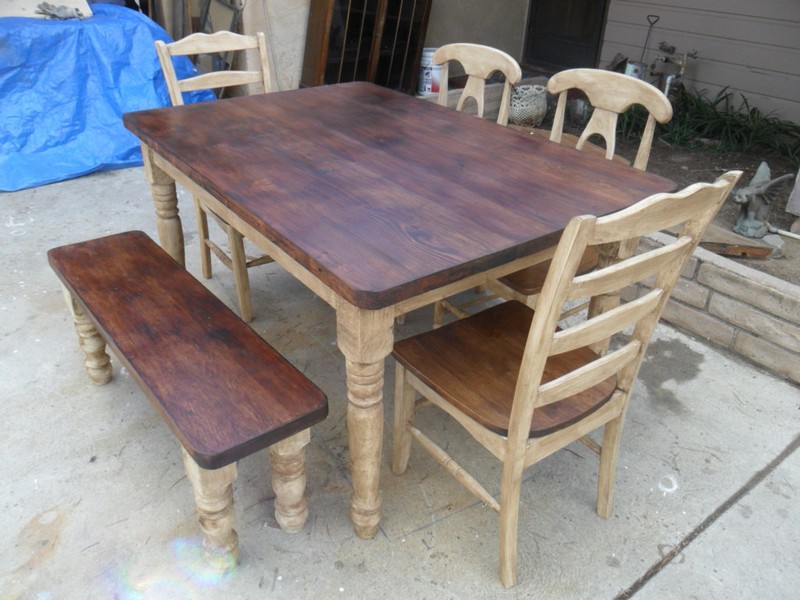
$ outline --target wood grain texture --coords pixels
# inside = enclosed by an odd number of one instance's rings
[[[452,326],[446,326],[396,343],[393,354],[398,361],[407,366],[413,366],[415,375],[427,384],[445,392],[445,398],[478,422],[500,435],[507,435],[517,379],[534,311],[519,302],[510,301],[485,310]],[[616,385],[613,377],[588,393],[578,397],[542,407],[534,412],[530,430],[530,437],[540,437],[575,422],[607,402]],[[550,381],[597,358],[590,350],[582,349],[554,357],[548,362],[543,381]]]
[[[673,182],[542,140],[523,136],[491,123],[367,83],[354,83],[242,98],[127,114],[125,126],[157,153],[293,258],[348,302],[363,308],[382,308],[554,245],[570,218],[578,214],[609,214],[653,193],[674,189]]]
[[[303,430],[324,419],[327,414],[326,396],[311,382],[142,232],[129,232],[49,250],[48,261],[74,299],[150,399],[194,461],[204,469],[217,469]]]

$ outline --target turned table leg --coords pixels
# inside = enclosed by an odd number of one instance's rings
[[[173,179],[155,164],[153,151],[142,143],[142,151],[145,174],[151,187],[151,191],[156,213],[156,225],[160,244],[165,251],[181,265],[185,265],[185,256],[182,224],[179,213],[175,183]]]
[[[359,309],[342,301],[337,308],[337,338],[338,344],[346,359],[346,371],[348,404],[347,423],[351,473],[353,489],[350,506],[350,517],[357,535],[362,538],[371,538],[376,534],[380,519],[380,506],[379,483],[383,430],[383,404],[384,360],[391,350],[393,342],[393,316],[389,310],[374,311]]]
[[[109,355],[106,351],[106,342],[98,332],[94,325],[67,289],[63,288],[65,300],[71,314],[78,337],[80,347],[85,355],[85,366],[90,380],[97,385],[103,385],[109,382],[112,376],[112,367]]]
[[[238,558],[238,533],[232,528],[235,519],[232,484],[237,475],[236,462],[218,469],[208,470],[199,466],[183,447],[181,447],[186,474],[193,486],[195,502],[199,521],[204,534],[204,548],[206,556],[215,568],[222,572],[226,572],[234,568]]]
[[[304,449],[310,441],[310,429],[306,429],[271,446],[269,452],[272,474],[272,485],[276,496],[275,505],[275,517],[282,530],[288,533],[296,533],[300,531],[307,519],[308,513],[307,502],[305,497],[306,479],[304,464]]]

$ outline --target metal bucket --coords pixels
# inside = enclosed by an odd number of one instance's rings
[[[629,61],[626,65],[625,70],[625,74],[636,78],[642,80],[646,80],[647,70],[647,66],[641,62],[637,62]]]

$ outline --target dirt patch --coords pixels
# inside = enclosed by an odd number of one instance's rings
[[[762,161],[767,161],[773,178],[789,173],[798,173],[788,161],[776,155],[739,153],[721,153],[708,149],[691,149],[672,147],[657,139],[653,144],[647,171],[664,176],[676,182],[680,188],[699,181],[713,181],[724,172],[735,169],[745,171],[739,185],[747,185]],[[794,284],[800,284],[800,241],[782,236],[784,257],[763,259],[745,258],[734,258],[730,259],[759,271],[767,273]],[[793,185],[789,182],[780,189],[778,198],[772,205],[769,218],[769,223],[780,229],[788,230],[796,217],[784,211]],[[731,231],[741,208],[729,198],[716,217],[715,223],[727,231]],[[618,153],[627,158],[635,156],[637,143],[618,142]]]

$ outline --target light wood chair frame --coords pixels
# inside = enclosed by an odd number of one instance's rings
[[[196,33],[169,44],[159,40],[154,43],[165,78],[171,101],[174,106],[184,105],[183,92],[244,86],[261,93],[269,93],[273,89],[269,57],[265,35],[261,31],[252,36],[239,34],[228,31],[220,31],[212,34]],[[204,279],[212,277],[211,252],[233,273],[237,298],[241,318],[247,322],[252,321],[252,309],[248,268],[273,262],[271,257],[263,255],[248,259],[245,250],[243,235],[213,211],[200,198],[194,197],[194,204],[201,244],[201,268]],[[258,57],[258,68],[253,70],[236,70],[214,71],[178,80],[172,61],[173,56],[194,56],[203,54],[240,52],[256,50]],[[230,255],[209,237],[208,216],[212,217],[226,234]]]
[[[461,64],[468,78],[456,105],[456,110],[462,111],[468,99],[473,99],[477,107],[477,116],[482,118],[484,114],[486,81],[495,72],[503,73],[505,80],[497,120],[498,125],[508,126],[511,87],[517,85],[522,77],[521,68],[515,59],[501,50],[488,46],[470,43],[454,43],[439,47],[432,57],[435,64],[442,66],[441,79],[437,100],[438,105],[448,106],[449,90],[448,82],[450,62],[455,61]],[[445,311],[451,312],[459,318],[466,316],[465,305],[457,306],[445,299],[434,303],[433,323],[435,327],[439,327],[443,321]],[[481,303],[485,300],[479,298],[474,302]]]
[[[508,416],[506,432],[494,431],[459,407],[453,391],[426,377],[425,365],[405,362],[399,342],[394,351],[397,362],[393,440],[392,471],[400,475],[407,467],[413,437],[466,488],[500,515],[499,575],[505,588],[516,584],[517,536],[522,470],[574,441],[582,441],[600,456],[596,512],[605,519],[611,514],[614,473],[621,432],[633,385],[653,331],[683,267],[707,227],[742,173],[731,171],[712,184],[695,184],[676,194],[656,194],[623,211],[605,217],[583,216],[572,219],[559,242],[537,307],[533,315],[512,398],[484,398],[478,402],[495,407],[504,402]],[[503,463],[500,499],[496,500],[479,482],[413,423],[418,394],[453,417],[471,436]],[[609,399],[578,420],[536,438],[529,435],[536,409],[559,402],[570,402],[608,383],[609,378],[616,378]],[[591,349],[592,362],[574,364],[551,380],[544,372],[552,359],[583,348]],[[684,228],[671,244],[636,254],[640,236],[682,224]],[[562,307],[576,298],[592,298],[586,318],[561,330]],[[586,248],[592,244],[600,249],[600,268],[582,276],[575,273]],[[641,283],[645,292],[624,304],[619,300],[622,289]],[[463,327],[478,314],[421,336],[443,336],[448,327]],[[439,360],[441,347],[436,356],[417,353],[415,359],[428,365]],[[467,377],[480,366],[472,362],[461,375],[449,373],[443,378]],[[586,436],[602,427],[602,445]],[[515,303],[506,303],[489,310],[498,311],[520,306]],[[612,337],[623,342],[609,350]]]
[[[456,110],[462,111],[468,99],[473,99],[477,106],[477,116],[483,117],[484,113],[486,80],[495,72],[503,73],[505,79],[497,123],[504,126],[508,124],[511,87],[519,83],[522,76],[521,68],[515,59],[501,50],[483,45],[468,43],[451,43],[438,48],[433,55],[433,62],[442,67],[437,103],[443,106],[448,106],[449,88],[448,81],[451,61],[460,63],[468,77],[465,86],[456,106]]]
[[[670,101],[658,88],[642,80],[616,72],[599,69],[579,68],[562,71],[549,78],[547,85],[548,93],[558,96],[556,110],[550,136],[551,141],[562,143],[564,136],[563,130],[569,89],[578,89],[585,93],[593,109],[592,115],[577,141],[577,148],[582,149],[592,135],[599,135],[604,139],[606,148],[605,155],[606,159],[613,159],[616,146],[616,130],[619,115],[635,104],[643,106],[648,112],[648,117],[633,165],[636,169],[646,170],[654,135],[656,123],[665,124],[672,118],[673,111]]]

